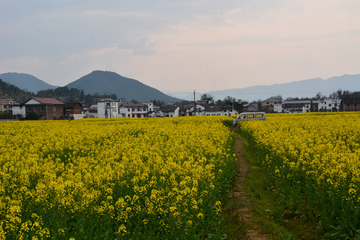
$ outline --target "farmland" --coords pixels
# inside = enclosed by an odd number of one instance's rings
[[[176,239],[200,239],[209,238],[218,239],[224,236],[221,227],[221,205],[220,198],[229,187],[235,172],[231,133],[222,122],[226,117],[192,117],[186,118],[142,119],[124,119],[68,121],[44,121],[8,122],[0,124],[0,239]]]
[[[265,172],[263,179],[268,189],[272,191],[276,199],[274,208],[268,210],[270,216],[275,217],[289,217],[312,223],[317,235],[337,239],[352,239],[360,237],[360,184],[360,113],[309,113],[307,114],[268,114],[266,121],[258,121],[244,122],[240,127],[241,134],[246,137],[253,151],[255,159]]]
[[[120,118],[116,119],[99,119],[75,121],[43,121],[5,122],[0,124],[0,239],[191,239],[222,239],[226,238],[222,224],[222,200],[230,188],[236,169],[232,134],[224,123],[231,120],[230,116],[201,117],[141,119]],[[262,180],[274,199],[274,206],[267,211],[269,216],[275,219],[285,219],[284,224],[293,219],[311,224],[314,235],[328,239],[354,239],[360,235],[360,194],[360,113],[309,113],[304,114],[268,114],[266,121],[252,121],[239,123],[239,133],[247,140],[253,160],[264,172]]]

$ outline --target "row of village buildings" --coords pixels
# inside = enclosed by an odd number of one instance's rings
[[[305,100],[285,101],[277,99],[271,98],[262,101],[260,105],[258,102],[253,102],[243,106],[245,110],[250,112],[262,110],[260,111],[279,113],[293,113],[316,112],[323,112],[346,111],[360,111],[360,98],[353,97],[351,98],[344,98],[340,99],[326,98],[318,100]]]
[[[34,97],[20,104],[10,99],[0,99],[0,112],[10,112],[19,119],[26,117],[27,113],[32,112],[36,113],[40,120],[51,120],[66,119],[70,118],[75,120],[85,118],[113,118],[126,117],[133,118],[156,117],[202,116],[219,115],[225,115],[227,116],[239,114],[239,111],[235,110],[233,106],[228,105],[222,106],[210,105],[203,101],[192,102],[182,107],[176,106],[169,104],[164,107],[157,106],[150,102],[138,104],[121,102],[108,98],[102,99],[98,101],[97,105],[93,105],[88,108],[84,108],[82,104],[78,102],[68,102],[64,103],[54,98],[38,98]],[[351,98],[337,99],[327,98],[319,100],[284,101],[276,99],[270,98],[260,102],[254,102],[243,105],[242,112],[247,111],[249,112],[260,111],[280,113],[291,113],[331,111],[360,111],[360,98]]]
[[[10,99],[0,99],[0,112],[10,112],[19,119],[25,118],[28,113],[32,112],[36,113],[40,120],[53,120],[66,119],[70,118],[76,120],[84,118],[111,118],[128,117],[133,118],[156,117],[170,117],[208,115],[224,115],[228,116],[238,114],[238,112],[228,105],[220,107],[206,104],[205,101],[199,101],[185,106],[181,108],[178,106],[174,106],[171,104],[161,107],[154,105],[153,102],[149,102],[138,104],[121,102],[108,98],[102,99],[97,102],[97,105],[93,105],[88,108],[84,108],[82,104],[78,102],[68,102],[64,103],[54,98],[40,98],[34,97],[20,104]],[[196,111],[194,112],[195,107],[196,105]]]

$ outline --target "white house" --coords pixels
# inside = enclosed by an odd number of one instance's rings
[[[118,109],[119,115],[122,117],[139,118],[150,117],[148,116],[153,117],[154,107],[153,103],[151,102],[146,103],[137,104],[131,103],[124,103],[118,106],[119,111]]]
[[[179,117],[180,115],[180,107],[178,106],[167,106],[164,108],[160,108],[160,109],[157,113],[156,115],[159,117]]]
[[[97,112],[98,118],[115,118],[120,117],[118,113],[118,104],[119,102],[115,100],[108,98],[104,98],[106,99],[102,99],[97,102]]]
[[[292,113],[296,113],[311,112],[311,104],[313,104],[313,111],[317,111],[318,102],[317,101],[305,100],[296,100],[292,101],[283,101],[282,104],[282,110],[278,105],[276,106],[278,110],[277,112]],[[275,110],[275,104],[274,106],[274,112]]]
[[[336,109],[338,112],[340,109],[341,103],[341,99],[338,99],[327,98],[317,101],[319,102],[318,107],[319,111],[333,111],[333,109]]]
[[[232,115],[236,115],[239,113],[230,106],[229,105],[221,107],[211,105],[204,103],[196,103],[196,112],[194,115],[194,105],[192,104],[185,106],[187,108],[186,112],[186,116],[206,116],[223,115],[228,116]]]

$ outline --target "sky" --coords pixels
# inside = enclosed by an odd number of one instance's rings
[[[30,74],[52,85],[64,86],[96,70],[102,70],[115,72],[125,77],[136,79],[145,84],[165,92],[198,91],[202,92],[297,81],[319,77],[325,79],[335,76],[360,73],[360,0],[225,0],[172,1],[168,0],[77,0],[0,0],[0,73],[14,72]]]

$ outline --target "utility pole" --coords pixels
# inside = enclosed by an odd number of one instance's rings
[[[194,116],[196,116],[196,108],[195,95],[195,89],[194,91]]]
[[[107,106],[106,97],[107,93],[105,94],[104,95],[104,100],[105,114],[105,118],[107,118]]]

